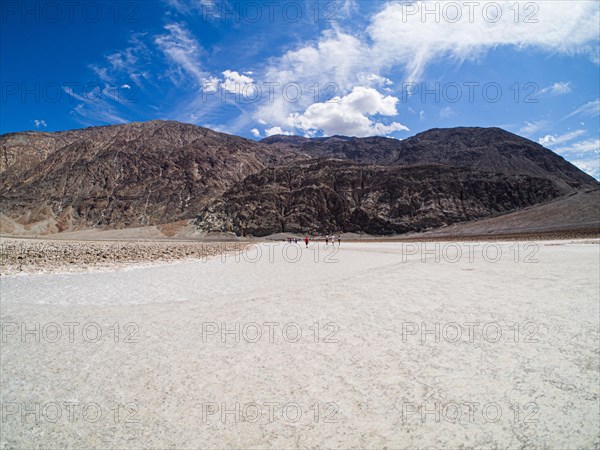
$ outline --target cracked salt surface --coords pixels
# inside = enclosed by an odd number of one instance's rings
[[[538,244],[535,263],[515,262],[514,242],[496,244],[503,255],[497,263],[484,260],[478,250],[472,263],[465,254],[458,262],[440,261],[402,243],[343,243],[337,254],[321,246],[318,253],[304,249],[295,264],[295,250],[289,249],[286,262],[277,246],[271,263],[267,245],[262,245],[262,258],[253,263],[231,257],[113,271],[4,277],[0,281],[2,325],[2,447],[79,448],[175,447],[179,448],[412,447],[586,448],[599,447],[599,363],[600,247],[593,243]],[[257,256],[249,251],[247,261]]]

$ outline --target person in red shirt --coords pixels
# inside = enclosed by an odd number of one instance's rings
[[[309,238],[307,235],[305,238],[305,242],[307,249],[308,247],[309,242]]]

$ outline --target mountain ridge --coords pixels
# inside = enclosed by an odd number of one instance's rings
[[[293,174],[303,179],[322,175],[321,185],[335,190],[335,185],[353,180],[360,172],[379,173],[388,185],[376,187],[382,192],[412,191],[407,179],[432,196],[439,196],[438,212],[422,214],[423,223],[408,223],[380,226],[391,203],[373,204],[370,212],[360,209],[348,197],[344,200],[349,210],[342,213],[333,209],[319,209],[320,227],[339,226],[357,228],[346,218],[354,214],[362,223],[380,224],[360,231],[399,232],[449,224],[474,218],[484,218],[496,213],[496,205],[489,199],[475,208],[477,213],[460,214],[454,207],[444,211],[442,199],[455,203],[461,194],[451,172],[461,173],[463,185],[471,179],[485,180],[491,191],[510,201],[501,207],[503,213],[586,188],[598,188],[598,182],[556,154],[536,143],[498,128],[461,127],[448,129],[432,129],[403,140],[380,137],[361,138],[337,136],[310,139],[299,136],[274,136],[256,141],[174,121],[157,120],[56,132],[23,132],[0,135],[0,183],[1,223],[19,223],[18,228],[41,234],[93,228],[116,229],[153,225],[194,219],[195,223],[210,209],[221,207],[219,228],[232,227],[242,213],[239,206],[226,209],[227,199],[234,205],[245,188],[249,208],[265,208],[265,217],[274,215],[259,202],[268,202],[261,191],[266,185],[255,184],[258,173],[275,190],[283,188],[277,178],[270,180],[263,172],[271,170],[283,177]],[[309,205],[304,205],[307,221],[315,221]],[[529,193],[514,197],[509,190],[517,188]],[[335,170],[350,178],[335,180]],[[354,196],[376,195],[357,191]],[[407,168],[420,173],[419,180]],[[462,193],[474,201],[473,193]],[[307,172],[297,171],[296,167],[304,167]],[[226,216],[234,211],[238,218]],[[301,223],[300,228],[315,224]],[[339,212],[345,219],[335,219]]]

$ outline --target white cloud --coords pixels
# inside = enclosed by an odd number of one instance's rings
[[[567,159],[572,163],[595,178],[600,180],[600,139],[596,138],[575,142],[567,146],[556,148],[553,150]]]
[[[554,95],[559,95],[566,94],[572,92],[572,88],[571,87],[570,82],[556,82],[551,85],[540,90],[537,95],[540,96],[545,94]]]
[[[204,14],[213,15],[216,13],[216,0],[166,0],[167,4],[178,12],[182,14],[187,14],[187,15],[200,13]]]
[[[237,71],[226,70],[222,73],[225,78],[221,85],[221,86],[225,91],[237,94],[246,97],[253,97],[257,91],[256,85],[253,79],[248,76],[239,74]]]
[[[122,89],[126,89],[130,90],[131,88],[131,86],[127,84],[124,84],[120,86]]]
[[[76,117],[79,122],[85,125],[95,125],[99,122],[111,124],[129,122],[120,113],[117,108],[120,105],[127,102],[119,97],[119,93],[106,84],[103,90],[98,86],[94,86],[91,90],[78,92],[68,86],[63,87],[63,90],[71,97],[70,101],[76,100],[78,102],[70,114]]]
[[[598,153],[600,150],[600,139],[596,138],[576,142],[566,147],[557,148],[556,151],[561,153],[574,153],[581,154],[590,152],[594,152]]]
[[[600,182],[600,165],[599,160],[597,156],[593,158],[576,158],[569,161],[580,169],[593,177]]]
[[[600,99],[596,99],[585,104],[579,107],[569,114],[562,119],[563,120],[576,116],[581,115],[589,117],[596,117],[600,115]]]
[[[600,16],[598,4],[594,2],[544,1],[533,3],[531,8],[537,9],[533,17],[538,22],[529,24],[523,16],[515,21],[513,2],[505,1],[490,3],[472,2],[479,6],[467,7],[464,2],[416,2],[389,3],[373,17],[368,32],[373,42],[369,62],[380,67],[397,64],[405,66],[409,81],[419,80],[427,66],[438,59],[447,58],[459,62],[480,57],[490,50],[502,46],[510,46],[519,50],[529,48],[565,54],[575,54],[584,52],[589,55],[594,55],[598,48],[597,37]],[[456,20],[457,8],[451,4],[458,5],[461,13],[460,19]],[[494,4],[500,7],[497,21],[493,14],[497,8]],[[434,11],[438,13],[425,14],[426,10]]]
[[[404,81],[420,81],[429,65],[439,61],[461,63],[466,60],[476,60],[498,47],[511,47],[516,50],[534,50],[548,53],[593,55],[597,50],[597,24],[600,19],[600,10],[596,2],[543,1],[518,4],[521,15],[517,21],[514,16],[514,1],[489,2],[395,2],[387,2],[370,19],[366,29],[352,32],[344,31],[339,24],[323,33],[318,39],[307,42],[270,61],[264,73],[264,80],[282,85],[294,81],[302,87],[304,94],[298,103],[286,102],[282,95],[278,95],[273,103],[264,104],[257,109],[254,119],[262,119],[275,126],[286,126],[289,114],[302,114],[315,102],[313,94],[315,84],[323,92],[327,84],[335,86],[334,96],[346,96],[355,86],[374,87],[387,91],[386,75],[399,68],[404,70]],[[547,92],[555,94],[565,93],[572,87],[566,82],[555,82]],[[460,5],[462,16],[457,23],[452,23],[453,16],[448,5]],[[439,9],[440,21],[433,15],[421,16],[425,9]],[[494,23],[493,10],[499,4],[500,19]],[[536,23],[526,23],[524,19],[533,11]],[[415,9],[419,13],[410,15]]]
[[[321,132],[326,136],[337,135],[359,136],[386,135],[396,131],[409,129],[396,121],[388,125],[372,120],[370,116],[378,115],[387,116],[394,116],[398,114],[396,107],[398,99],[392,96],[384,96],[373,88],[361,87],[355,87],[350,94],[344,97],[336,97],[329,102],[315,103],[310,106],[301,114],[292,114],[287,121],[293,127],[301,130],[308,135],[315,135]]]
[[[359,73],[357,78],[361,85],[374,86],[384,87],[394,85],[393,81],[388,78],[372,73]]]
[[[587,133],[585,130],[575,130],[561,135],[551,135],[549,134],[545,136],[538,139],[538,143],[546,147],[558,145],[572,140]]]
[[[265,129],[265,133],[267,137],[275,135],[293,135],[293,133],[288,131],[283,131],[281,127],[278,126],[267,129]]]
[[[202,69],[200,64],[201,56],[204,52],[189,30],[186,29],[184,25],[176,23],[172,23],[165,26],[168,33],[161,35],[155,37],[154,42],[172,64],[177,74],[182,78],[187,75],[201,85],[207,75]],[[177,79],[172,79],[177,85]]]
[[[138,87],[142,88],[143,82],[150,79],[150,73],[143,69],[149,67],[152,56],[144,40],[145,33],[133,33],[129,41],[129,46],[123,50],[119,50],[106,56],[104,64],[92,64],[89,67],[96,75],[100,80],[107,84],[117,86],[121,84],[126,85],[118,81],[126,77],[134,81]]]
[[[520,128],[519,132],[527,136],[530,136],[536,133],[545,128],[549,125],[549,122],[545,120],[539,120],[532,122],[527,122]]]
[[[314,103],[350,92],[353,87],[360,84],[358,72],[364,75],[374,73],[369,69],[359,70],[365,63],[364,59],[368,52],[368,46],[355,37],[337,30],[329,30],[324,32],[319,40],[289,51],[282,56],[271,60],[264,72],[262,80],[272,83],[277,83],[273,101],[265,102],[257,109],[255,116],[256,120],[263,120],[275,126],[285,126],[291,113],[303,112]],[[283,91],[292,82],[297,83],[303,91],[296,103],[287,101]],[[291,88],[289,92],[291,96],[295,89]]]
[[[455,115],[456,114],[452,108],[448,106],[446,106],[440,110],[440,118],[444,119],[449,118]]]
[[[251,131],[252,135],[256,137],[260,137],[261,136],[260,131],[256,128],[255,128],[251,129]]]
[[[37,130],[38,129],[41,127],[47,127],[47,124],[45,120],[39,119],[34,119],[34,123]]]

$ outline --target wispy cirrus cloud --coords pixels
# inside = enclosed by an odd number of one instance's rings
[[[582,137],[588,133],[584,130],[579,129],[559,135],[547,135],[537,140],[540,144],[550,148],[571,162],[584,171],[597,179],[600,179],[600,139],[596,138],[590,138],[579,140],[575,139]]]
[[[189,77],[196,82],[199,87],[205,79],[210,75],[202,68],[201,59],[205,54],[205,51],[184,24],[178,23],[170,23],[164,26],[167,33],[159,35],[154,38],[154,42],[159,49],[165,56],[171,67],[171,78],[174,84],[180,84],[185,78]]]
[[[541,145],[548,146],[553,146],[565,143],[570,141],[587,133],[585,130],[576,130],[560,135],[551,135],[549,134],[545,136],[538,139],[538,141]]]
[[[150,68],[153,55],[145,40],[147,33],[136,33],[129,39],[128,46],[121,50],[114,51],[104,57],[104,60],[100,63],[92,64],[88,66],[100,80],[108,84],[115,85],[122,85],[131,82],[135,83],[138,88],[144,88],[144,82],[151,81]]]
[[[531,121],[533,122],[526,121],[524,125],[519,129],[519,133],[520,133],[526,136],[531,136],[546,128],[550,122],[546,120]]]
[[[372,40],[370,61],[381,66],[392,64],[404,65],[409,80],[419,80],[430,63],[445,59],[460,62],[470,59],[476,59],[498,47],[511,47],[518,50],[529,49],[566,54],[588,53],[592,58],[598,51],[597,35],[600,12],[598,4],[594,2],[545,1],[531,3],[532,19],[514,20],[514,2],[496,2],[491,15],[489,5],[485,12],[480,4],[471,11],[460,11],[460,17],[454,11],[446,9],[443,2],[416,1],[412,2],[389,2],[372,20],[367,32]],[[426,14],[432,10],[437,12]]]
[[[565,120],[577,116],[594,117],[598,117],[600,114],[600,99],[597,99],[586,103],[577,108],[572,112],[564,117],[562,120]]]
[[[556,82],[540,90],[537,94],[537,96],[550,95],[554,96],[557,95],[561,95],[573,92],[572,91],[571,82]]]
[[[600,139],[596,138],[591,138],[585,140],[574,142],[566,146],[554,148],[553,150],[570,161],[578,167],[598,180],[600,180]]]
[[[126,123],[129,121],[118,107],[122,100],[118,99],[119,95],[119,91],[114,92],[109,85],[105,85],[104,90],[97,86],[93,86],[89,90],[78,92],[72,87],[64,85],[63,89],[68,95],[72,101],[76,103],[74,107],[71,111],[71,115],[80,123],[87,126],[94,125],[99,122],[109,124],[116,124]]]

